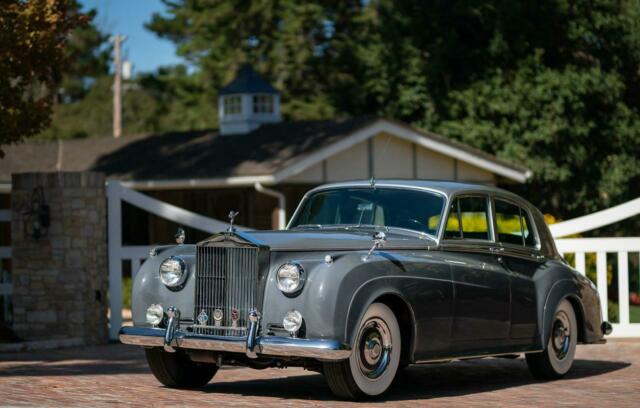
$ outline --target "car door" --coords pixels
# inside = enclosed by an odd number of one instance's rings
[[[482,347],[482,342],[508,338],[510,325],[510,282],[508,272],[498,262],[494,254],[495,248],[489,198],[484,195],[466,195],[455,198],[450,206],[443,239],[443,247],[445,251],[445,261],[451,265],[454,288],[454,317],[451,336],[453,350],[466,351]]]
[[[517,343],[519,339],[526,340],[533,340],[537,333],[537,317],[535,279],[544,262],[544,257],[539,250],[539,241],[531,218],[527,209],[517,203],[501,197],[494,197],[493,203],[496,238],[503,250],[495,256],[508,273],[509,271],[512,296],[511,309],[511,324],[509,336]]]

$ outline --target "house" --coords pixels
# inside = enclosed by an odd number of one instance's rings
[[[108,137],[57,141],[30,141],[20,145],[4,147],[6,155],[0,162],[0,186],[5,198],[10,194],[11,173],[41,171],[99,171],[105,173],[108,179],[121,181],[126,185],[162,200],[223,221],[231,209],[241,211],[235,222],[250,228],[264,229],[281,227],[306,191],[322,183],[352,179],[387,178],[411,178],[457,180],[499,185],[525,182],[532,175],[529,170],[448,138],[389,119],[371,116],[319,121],[283,121],[280,111],[280,94],[249,66],[243,66],[233,81],[219,91],[219,130],[213,130],[130,136],[117,139]],[[123,240],[126,245],[166,242],[175,230],[175,225],[125,204],[123,208]],[[199,238],[204,233],[187,231]]]

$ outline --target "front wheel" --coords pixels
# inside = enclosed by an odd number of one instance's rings
[[[146,358],[149,366],[156,379],[167,387],[176,388],[190,388],[203,387],[211,380],[218,370],[218,366],[214,364],[195,363],[183,352],[179,350],[173,353],[166,352],[159,348],[153,348],[151,349],[145,349]]]
[[[526,360],[529,368],[534,377],[541,379],[557,379],[562,377],[569,371],[572,366],[574,359],[578,336],[578,328],[575,313],[572,306],[569,301],[565,299],[557,307],[552,323],[550,337],[546,348],[543,352],[526,354]]]
[[[397,320],[391,309],[382,303],[374,303],[369,307],[360,323],[358,333],[355,339],[352,353],[349,359],[338,362],[324,362],[323,367],[325,377],[333,393],[340,397],[350,399],[379,395],[386,391],[391,384],[397,372],[400,360],[401,348],[400,328]]]

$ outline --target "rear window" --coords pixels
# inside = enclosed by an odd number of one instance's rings
[[[528,212],[523,208],[514,204],[498,199],[495,202],[496,221],[498,241],[507,244],[530,247],[532,248],[536,247],[537,243]]]

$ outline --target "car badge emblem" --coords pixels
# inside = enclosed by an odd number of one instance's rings
[[[199,324],[204,326],[205,325],[206,325],[209,319],[209,318],[205,310],[203,308],[199,314],[198,313],[197,319]]]
[[[223,313],[222,309],[215,309],[213,313],[214,325],[219,327],[220,325],[221,327],[221,322],[223,318]]]
[[[240,315],[240,313],[238,309],[234,308],[231,311],[232,328],[237,328],[238,326],[238,322]]]

